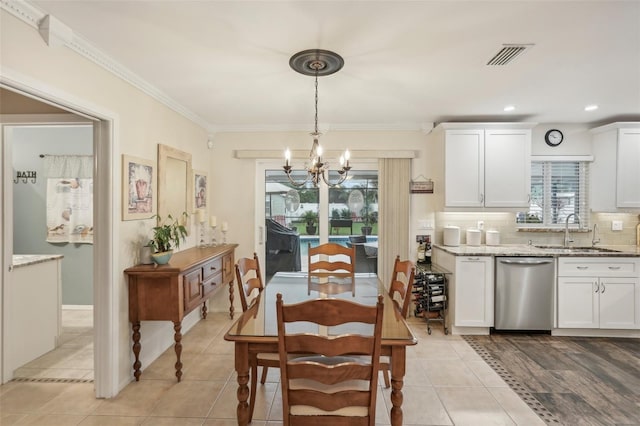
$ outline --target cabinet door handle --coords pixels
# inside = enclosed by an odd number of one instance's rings
[[[608,269],[613,270],[619,270],[620,268],[620,266],[609,266]]]
[[[530,204],[531,202],[531,194],[528,194],[528,199],[527,204]]]
[[[481,260],[477,257],[468,257],[467,260],[472,261],[478,261]]]
[[[604,293],[606,288],[605,289],[605,285],[603,282],[601,285],[601,291],[602,295]]]
[[[595,289],[594,293],[598,293],[599,291],[599,286],[598,282],[594,282]]]
[[[211,271],[215,271],[217,268],[215,266],[211,266],[210,269]]]
[[[586,266],[577,266],[576,268],[579,270],[586,270],[590,267]]]
[[[484,202],[484,195],[482,192],[480,195],[480,202]]]

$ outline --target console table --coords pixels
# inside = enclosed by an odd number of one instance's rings
[[[226,244],[221,246],[188,249],[174,254],[167,265],[138,265],[128,268],[123,272],[128,276],[129,294],[129,316],[133,331],[133,349],[136,360],[133,365],[135,378],[138,382],[141,374],[139,356],[141,348],[140,339],[140,321],[172,321],[174,325],[175,350],[177,359],[175,364],[177,381],[181,381],[182,371],[181,355],[182,349],[181,322],[185,316],[202,304],[202,317],[206,319],[207,313],[206,300],[222,288],[226,282],[229,286],[230,315],[233,319],[234,252],[238,244]]]

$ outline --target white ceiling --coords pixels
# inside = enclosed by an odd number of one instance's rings
[[[38,0],[30,3],[61,21],[106,54],[206,122],[211,131],[254,129],[311,129],[313,125],[313,77],[300,75],[289,68],[289,58],[298,51],[316,48],[332,50],[344,57],[345,67],[337,74],[319,78],[319,119],[321,129],[412,129],[444,121],[529,121],[543,123],[579,123],[600,124],[616,120],[640,120],[640,1],[186,1]],[[535,45],[507,66],[489,66],[485,64],[504,44],[531,43]],[[584,112],[585,105],[598,104],[598,111]],[[509,103],[517,108],[508,114],[502,110]]]

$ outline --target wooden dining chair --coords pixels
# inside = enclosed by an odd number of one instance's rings
[[[395,260],[388,293],[394,304],[396,309],[402,317],[406,319],[411,298],[412,290],[415,274],[415,265],[410,260],[401,261],[398,255]],[[390,358],[387,356],[382,356],[380,362],[380,369],[383,374],[384,383],[386,388],[391,387],[389,375],[390,367]]]
[[[250,305],[249,298],[256,291],[260,294],[264,289],[260,267],[259,260],[255,252],[252,258],[240,258],[235,265],[236,275],[243,313],[247,311]],[[258,366],[262,367],[261,384],[265,383],[269,367],[279,367],[279,359],[278,354],[270,353],[258,353],[250,355],[250,364],[251,372],[250,383],[251,387],[250,394],[250,407],[249,422],[252,418],[255,404],[257,385],[257,370]]]
[[[308,263],[309,291],[311,291],[312,281],[319,278],[346,279],[350,284],[352,292],[355,296],[355,287],[354,283],[355,273],[355,247],[346,247],[339,244],[331,243],[325,243],[312,248],[310,242],[308,245]]]
[[[367,306],[346,300],[332,298],[309,300],[300,303],[285,305],[281,294],[277,294],[276,304],[283,407],[283,426],[316,426],[325,425],[374,426],[375,420],[378,372],[381,347],[383,304],[380,294],[376,306]],[[331,335],[331,327],[349,325],[353,323],[369,324],[349,334]],[[317,324],[318,333],[308,333],[288,331],[288,324],[294,327],[300,322]],[[292,354],[310,354],[305,356],[291,357]]]

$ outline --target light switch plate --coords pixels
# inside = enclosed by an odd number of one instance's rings
[[[614,220],[613,222],[612,220],[612,228],[611,226],[612,231],[622,231],[623,229],[623,222],[618,220]]]

